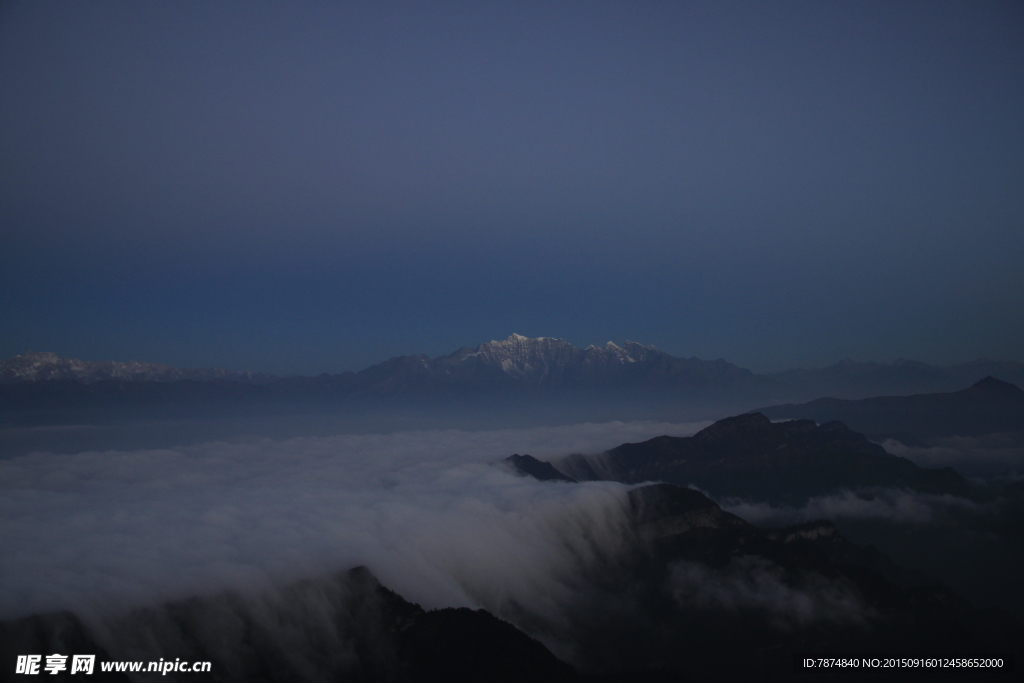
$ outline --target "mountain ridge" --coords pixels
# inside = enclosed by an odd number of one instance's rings
[[[919,393],[906,396],[881,396],[854,400],[826,397],[799,404],[784,404],[757,409],[771,419],[808,419],[818,422],[841,420],[853,429],[879,439],[897,435],[904,441],[911,438],[917,441],[946,436],[979,436],[992,433],[1024,431],[1024,391],[1013,384],[991,376],[987,376],[968,387],[952,392]]]
[[[560,473],[578,481],[610,480],[628,484],[657,481],[683,486],[693,485],[718,497],[768,501],[775,504],[803,505],[812,497],[836,493],[843,489],[894,487],[929,493],[969,497],[974,494],[968,481],[951,469],[923,469],[906,459],[894,456],[837,420],[819,425],[810,420],[775,422],[757,412],[721,419],[690,437],[659,436],[640,443],[627,443],[596,455],[571,455],[550,463]]]
[[[446,405],[464,410],[498,410],[509,416],[522,409],[544,420],[589,421],[616,419],[706,419],[748,411],[759,406],[797,403],[823,396],[876,396],[894,387],[908,393],[937,386],[958,389],[989,374],[1024,384],[1024,363],[982,361],[946,368],[909,361],[890,365],[846,361],[825,369],[760,375],[722,359],[683,358],[631,341],[579,348],[567,341],[551,337],[529,338],[515,333],[507,337],[432,358],[424,354],[398,356],[356,372],[285,377],[217,368],[181,369],[155,363],[69,360],[52,353],[31,352],[0,362],[0,409],[6,422],[79,420],[67,411],[93,414],[128,411],[134,416],[156,417],[217,415],[252,410],[334,410],[342,404],[355,409],[402,405],[423,409]]]
[[[782,388],[824,383],[853,388],[859,385],[927,385],[951,381],[949,376],[978,378],[997,374],[1012,379],[1024,374],[1024,363],[983,359],[943,366],[902,359],[889,364],[846,359],[822,368],[795,368],[779,372],[757,373],[720,358],[712,360],[674,356],[655,347],[627,340],[621,347],[611,340],[602,346],[577,347],[568,341],[552,337],[529,338],[513,332],[507,339],[486,341],[474,348],[462,347],[449,354],[433,357],[423,354],[396,356],[358,371],[312,375],[281,376],[264,372],[232,371],[217,367],[203,368],[180,368],[164,364],[139,361],[89,361],[66,357],[50,352],[29,351],[0,361],[0,385],[28,381],[63,380],[90,382],[105,380],[173,382],[188,379],[198,381],[224,380],[248,383],[267,383],[324,378],[370,378],[387,368],[397,367],[431,369],[448,374],[460,367],[500,369],[507,377],[542,384],[564,373],[568,364],[593,369],[661,362],[668,373],[762,380]]]
[[[0,384],[33,381],[73,380],[88,383],[105,380],[171,382],[183,380],[204,381],[226,380],[248,383],[267,383],[278,378],[272,374],[247,371],[237,372],[216,367],[210,368],[179,368],[163,364],[137,361],[87,361],[74,358],[65,358],[51,352],[29,351],[0,362]]]

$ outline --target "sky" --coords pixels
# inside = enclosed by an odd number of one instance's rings
[[[945,364],[982,357],[1024,361],[1024,5],[1019,1],[856,2],[517,2],[513,3],[11,2],[0,5],[0,359],[36,349],[89,360],[133,360],[289,374],[357,370],[399,354],[442,354],[512,334],[561,337],[579,346],[634,340],[680,356],[725,359],[758,372],[825,365],[843,358],[889,362],[901,357]]]

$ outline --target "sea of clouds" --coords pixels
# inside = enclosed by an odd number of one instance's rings
[[[574,485],[543,483],[515,474],[501,462],[514,452],[544,457],[576,452],[594,452],[663,434],[688,436],[707,424],[611,423],[489,431],[422,431],[387,434],[319,436],[278,440],[255,438],[201,443],[176,448],[60,454],[36,453],[0,461],[0,577],[0,619],[66,609],[86,617],[101,617],[170,600],[225,591],[264,592],[294,581],[365,565],[387,586],[425,607],[466,606],[499,610],[503,603],[518,602],[555,617],[560,599],[569,599],[579,565],[622,544],[628,486],[605,481]]]

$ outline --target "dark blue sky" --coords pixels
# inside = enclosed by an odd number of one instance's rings
[[[402,352],[438,354],[512,333],[562,337],[578,345],[633,339],[682,356],[722,357],[759,371],[844,359],[950,362],[983,357],[1024,360],[1024,9],[1020,2],[856,2],[305,3],[177,2],[6,3],[0,13],[0,358],[36,348],[76,357],[304,373],[358,369]]]

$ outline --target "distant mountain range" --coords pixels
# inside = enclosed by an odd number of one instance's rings
[[[1019,385],[1024,384],[1024,363],[983,359],[946,366],[933,365],[921,362],[901,359],[889,364],[845,360],[821,369],[795,369],[767,375],[781,385],[801,389],[811,389],[817,396],[831,396],[849,399],[869,398],[873,396],[956,391],[989,375]]]
[[[190,406],[232,405],[331,404],[372,400],[405,401],[429,406],[439,401],[514,400],[524,402],[551,399],[567,405],[566,397],[608,407],[587,420],[653,415],[653,406],[684,405],[703,406],[709,416],[739,412],[765,404],[804,401],[822,396],[837,396],[852,399],[882,394],[953,390],[991,374],[1007,381],[1024,382],[1024,363],[985,360],[945,367],[907,361],[888,364],[842,362],[827,368],[760,375],[721,359],[680,358],[634,342],[580,348],[556,338],[513,336],[435,358],[422,355],[396,357],[358,372],[290,377],[218,369],[181,369],[143,362],[95,362],[61,358],[54,354],[32,352],[0,362],[0,410],[9,412],[90,409],[177,410]],[[628,416],[618,408],[646,401],[642,410]]]
[[[912,446],[921,445],[930,438],[954,436],[976,436],[1007,432],[1024,432],[1024,389],[990,376],[980,380],[968,388],[956,392],[916,394],[908,396],[885,396],[856,400],[821,398],[807,403],[782,405],[759,409],[761,413],[773,419],[801,419],[819,422],[841,421],[852,429],[865,433],[878,440],[893,438]]]
[[[279,378],[265,373],[233,372],[218,368],[194,369],[181,369],[161,364],[132,361],[125,362],[105,361],[97,362],[59,357],[56,353],[30,351],[0,362],[0,382],[5,384],[34,381],[74,381],[88,383],[107,380],[126,381],[172,382],[181,380],[204,381],[222,380],[252,383],[267,383]]]
[[[765,381],[752,372],[722,360],[706,361],[695,358],[683,359],[634,342],[627,342],[621,347],[610,341],[603,347],[591,346],[581,349],[564,340],[544,337],[530,338],[515,334],[504,340],[487,342],[473,349],[463,347],[449,355],[432,359],[424,355],[397,357],[350,376],[354,392],[369,394],[397,394],[424,393],[453,395],[468,391],[537,391],[676,390],[718,392],[759,386]]]
[[[712,389],[735,385],[758,384],[758,375],[720,359],[715,361],[677,358],[649,346],[627,341],[622,348],[611,342],[602,347],[590,346],[582,350],[563,340],[543,337],[533,339],[514,334],[504,340],[487,342],[473,349],[463,347],[449,355],[431,359],[424,355],[395,357],[357,373],[284,378],[263,373],[233,372],[218,368],[200,369],[180,369],[158,364],[136,362],[96,362],[62,358],[52,353],[31,352],[0,362],[0,383],[65,380],[91,383],[104,380],[165,382],[222,380],[258,384],[280,383],[297,385],[328,381],[344,386],[354,392],[372,394],[460,391],[470,389],[553,388],[590,388],[616,386],[663,387],[682,385]]]

